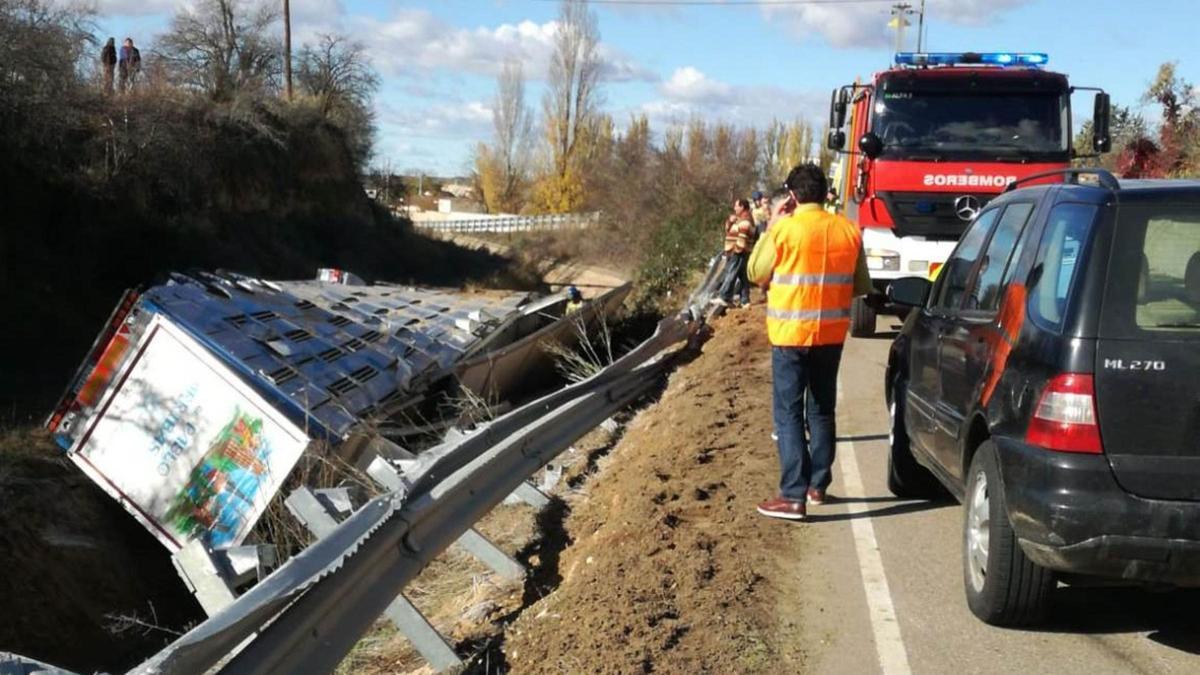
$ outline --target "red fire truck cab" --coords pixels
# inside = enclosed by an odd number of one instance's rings
[[[1071,94],[1078,89],[1095,90],[1093,152],[1109,151],[1109,96],[1099,89],[1071,87],[1066,75],[1043,70],[1048,56],[1038,53],[897,53],[893,68],[876,74],[870,83],[847,85],[833,90],[827,146],[843,153],[833,184],[842,187],[844,214],[863,228],[863,241],[873,282],[881,292],[891,280],[904,276],[931,275],[945,262],[963,231],[983,205],[1017,179],[1052,169],[1066,168],[1079,153],[1072,146]],[[859,299],[852,308],[852,334],[860,337],[875,333],[876,313]],[[847,113],[856,147],[845,150]]]

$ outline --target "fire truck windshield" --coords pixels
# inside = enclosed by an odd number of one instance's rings
[[[1045,161],[1067,160],[1069,146],[1068,95],[1060,93],[973,92],[969,94],[956,92],[906,91],[884,90],[874,102],[871,128],[884,143],[883,156],[896,159],[966,159]]]

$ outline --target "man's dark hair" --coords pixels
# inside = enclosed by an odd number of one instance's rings
[[[785,186],[794,193],[798,203],[824,203],[828,188],[828,181],[821,168],[812,163],[799,164],[791,170],[785,182]]]
[[[745,209],[750,209],[750,203],[748,199],[742,198],[738,198],[734,203],[739,207]]]

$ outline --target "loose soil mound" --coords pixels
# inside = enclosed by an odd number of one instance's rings
[[[761,307],[717,320],[715,334],[697,359],[676,371],[660,401],[635,419],[590,486],[589,495],[573,499],[567,529],[575,543],[561,554],[561,587],[524,611],[505,632],[504,655],[512,672],[798,672],[804,657],[792,636],[797,630],[797,568],[788,563],[802,547],[803,528],[759,517],[753,506],[772,494],[777,480],[777,459],[771,438],[770,353],[764,334]]]

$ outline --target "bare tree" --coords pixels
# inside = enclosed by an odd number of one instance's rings
[[[555,173],[561,178],[566,176],[574,161],[581,141],[585,138],[596,118],[600,100],[599,86],[602,72],[602,63],[598,51],[600,37],[596,15],[588,10],[586,0],[562,0],[555,40],[555,49],[550,65],[546,92],[543,103],[547,139],[551,147]]]
[[[94,29],[92,12],[87,9],[44,0],[0,0],[0,111],[32,98],[59,100],[68,89],[80,83],[90,57],[98,57],[98,52],[87,52],[97,44],[91,34]]]
[[[533,120],[531,111],[525,103],[525,85],[521,63],[510,59],[504,66],[498,80],[498,89],[493,108],[493,121],[495,133],[495,144],[491,152],[492,157],[499,163],[500,177],[500,193],[495,201],[506,211],[519,211],[519,196],[527,175],[529,158],[529,146]]]
[[[357,162],[363,166],[370,153],[375,131],[375,119],[372,100],[380,85],[380,80],[370,61],[362,44],[337,34],[320,34],[315,44],[305,44],[298,54],[296,76],[301,95],[314,102],[323,117],[342,128],[346,133]]]
[[[79,159],[74,150],[64,139],[77,137],[93,120],[86,106],[89,92],[85,77],[98,66],[99,46],[92,37],[94,25],[90,11],[50,0],[0,0],[0,144],[7,164],[16,166],[40,164],[55,166],[57,161],[75,161]],[[101,89],[97,86],[90,94],[98,96]]]
[[[274,4],[258,0],[198,0],[194,5],[182,7],[173,18],[168,32],[159,39],[159,51],[171,66],[181,83],[203,92],[217,100],[228,100],[245,91],[260,92],[276,86],[281,68],[280,46],[271,29],[279,17]]]
[[[380,81],[367,56],[364,46],[341,35],[320,34],[315,45],[305,44],[298,55],[297,75],[301,93],[315,99],[323,113],[329,114],[344,106],[369,107],[372,97],[378,89]]]

